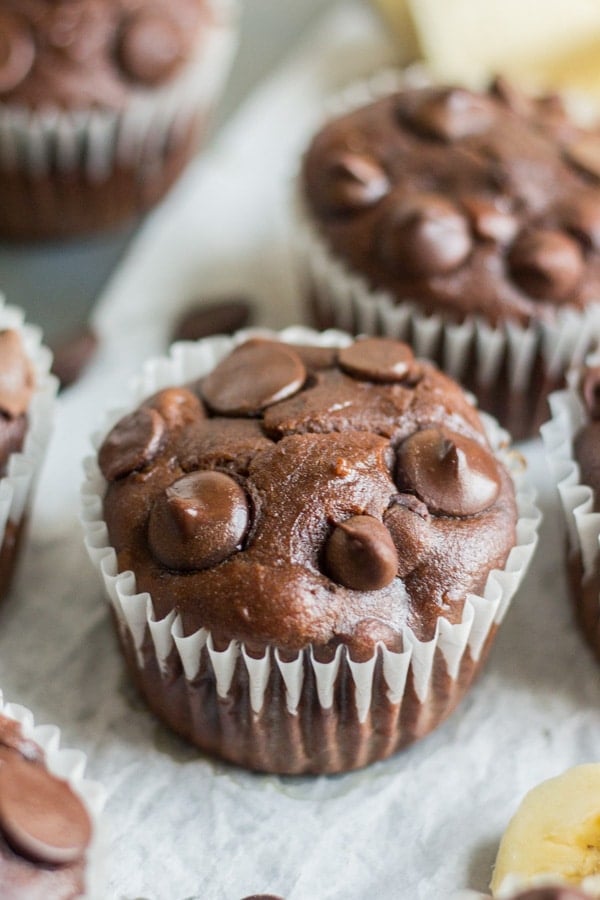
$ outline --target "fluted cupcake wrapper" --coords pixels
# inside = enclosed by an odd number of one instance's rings
[[[52,358],[51,351],[41,343],[42,337],[40,328],[24,323],[24,313],[20,308],[6,305],[0,294],[0,330],[15,329],[20,333],[27,354],[33,366],[35,374],[35,387],[27,412],[28,424],[22,452],[11,454],[8,461],[6,473],[0,480],[0,590],[4,588],[7,577],[6,569],[12,566],[12,552],[7,552],[4,559],[5,540],[14,544],[14,553],[18,550],[19,532],[26,522],[36,482],[43,461],[53,425],[54,407],[58,384],[56,379],[50,372]]]
[[[417,354],[433,360],[441,369],[476,393],[482,407],[500,419],[517,439],[532,435],[545,418],[545,401],[548,393],[561,385],[565,372],[570,366],[579,364],[600,338],[600,302],[591,303],[581,311],[565,307],[557,310],[552,322],[531,322],[527,327],[511,320],[493,327],[483,316],[470,316],[458,324],[440,314],[425,314],[417,301],[410,297],[397,298],[390,291],[373,289],[364,278],[331,251],[301,195],[300,185],[297,181],[294,202],[296,214],[292,242],[317,321],[357,334],[372,334],[392,337],[409,342]],[[431,78],[420,65],[402,72],[385,70],[369,80],[352,85],[331,102],[327,115],[342,115],[400,89],[431,84]]]
[[[104,900],[106,893],[104,852],[102,839],[98,840],[98,830],[99,820],[106,801],[106,791],[102,785],[84,777],[88,757],[81,751],[60,747],[61,735],[60,729],[54,725],[36,725],[31,711],[24,706],[6,701],[0,689],[0,713],[5,716],[19,723],[24,737],[32,740],[42,749],[48,769],[56,776],[67,781],[83,802],[90,816],[92,823],[92,841],[86,857],[86,885],[85,900]]]
[[[103,516],[103,499],[107,485],[94,458],[86,459],[82,517],[88,554],[102,576],[130,666],[138,673],[136,680],[151,706],[168,718],[169,695],[172,691],[174,705],[188,706],[186,735],[201,746],[248,766],[271,771],[334,771],[361,766],[428,732],[453,708],[471,680],[524,575],[535,549],[540,516],[532,492],[523,481],[522,462],[507,446],[507,435],[490,417],[483,416],[491,443],[515,480],[518,508],[517,541],[503,569],[490,572],[483,596],[467,595],[461,622],[453,624],[440,617],[433,640],[421,642],[408,626],[402,632],[403,652],[393,652],[380,643],[370,661],[354,662],[345,647],[339,646],[332,661],[321,663],[310,645],[292,662],[284,660],[276,647],[269,646],[258,660],[241,642],[233,639],[225,649],[216,649],[210,632],[206,628],[185,636],[176,611],[157,621],[149,594],[137,592],[134,572],[118,572],[117,556],[110,542]],[[134,386],[132,406],[162,387],[188,382],[209,372],[224,355],[250,335],[261,334],[294,343],[344,347],[353,339],[337,331],[317,332],[304,328],[289,328],[277,334],[251,329],[231,338],[221,337],[172,347],[171,357],[149,362]],[[240,729],[247,729],[243,740],[238,737],[239,755],[232,737],[226,748],[219,747],[219,737],[234,731],[232,704],[238,711]],[[94,442],[97,448],[109,428],[126,410],[113,413]],[[273,709],[277,709],[276,746],[269,747]],[[339,730],[344,731],[346,742],[341,746]],[[310,767],[318,747],[316,769]],[[256,739],[257,755],[252,754],[252,740]],[[151,696],[164,688],[164,697]],[[209,714],[201,707],[212,703]]]

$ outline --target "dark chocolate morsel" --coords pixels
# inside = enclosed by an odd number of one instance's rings
[[[390,533],[398,555],[398,567],[397,574],[401,577],[405,577],[416,568],[429,552],[431,544],[430,516],[426,505],[413,495],[407,494],[400,494],[395,497],[383,517],[384,523]]]
[[[326,163],[320,178],[318,201],[325,214],[339,214],[361,210],[373,206],[389,191],[389,179],[382,167],[375,159],[357,153],[345,152]]]
[[[414,363],[414,354],[408,345],[391,338],[365,338],[356,340],[353,344],[340,350],[338,358],[340,368],[352,376],[368,381],[386,383],[401,382],[407,378]]]
[[[449,87],[440,89],[423,95],[420,102],[407,112],[401,103],[399,109],[400,117],[406,120],[418,131],[426,135],[449,142],[455,141],[484,132],[492,125],[494,118],[493,106],[487,97],[473,93],[462,88]]]
[[[247,531],[249,520],[249,508],[245,493],[238,483],[231,477],[219,471],[198,471],[185,476],[176,481],[155,501],[150,514],[148,538],[151,551],[158,561],[169,568],[182,571],[203,569],[216,565],[224,560],[238,549]]]
[[[583,375],[581,387],[581,391],[587,411],[590,417],[595,420],[600,420],[600,366],[587,367]]]
[[[466,219],[453,203],[436,194],[416,194],[396,200],[387,210],[380,224],[379,251],[382,261],[392,272],[420,277],[424,277],[448,273],[462,265],[468,257],[472,247],[472,241]]]
[[[585,172],[597,178],[600,178],[600,135],[596,134],[588,134],[580,137],[576,142],[570,144],[566,149],[567,158]]]
[[[405,440],[398,449],[397,481],[401,489],[414,491],[433,513],[459,517],[467,517],[484,511],[494,503],[500,491],[500,481],[497,465],[491,452],[473,440],[455,433],[432,428],[416,432]]]
[[[8,92],[17,87],[27,76],[33,64],[35,57],[35,45],[33,35],[28,25],[17,16],[9,12],[0,11],[0,94]]]
[[[144,402],[144,406],[150,407],[158,412],[169,428],[179,428],[206,418],[200,399],[187,387],[170,387],[162,390],[151,396]]]
[[[588,248],[592,248],[596,251],[600,250],[600,192],[591,189],[585,193],[574,196],[563,202],[559,209],[559,215],[561,216],[564,227]]]
[[[242,298],[225,298],[212,302],[198,302],[191,305],[183,314],[175,326],[171,341],[194,341],[218,334],[231,334],[238,330],[247,326],[252,319],[253,305],[250,301]]]
[[[567,301],[576,287],[582,275],[584,263],[581,248],[575,240],[561,231],[544,230],[524,231],[513,244],[508,257],[509,270],[513,279],[525,292],[538,299],[558,302]]]
[[[269,406],[288,398],[300,390],[306,379],[306,370],[298,354],[289,345],[265,340],[251,340],[238,347],[221,362],[202,382],[201,391],[205,400],[214,411],[226,415],[256,415]]]
[[[168,13],[142,9],[129,17],[125,22],[121,31],[118,48],[118,57],[120,65],[129,77],[145,85],[155,86],[165,81],[172,75],[179,65],[183,56],[183,44],[182,35]]]
[[[11,417],[16,417],[25,413],[28,408],[34,386],[34,376],[32,366],[25,352],[21,338],[18,332],[11,329],[0,331],[0,411]]]
[[[147,407],[142,407],[136,411],[122,418],[109,433],[101,446],[98,458],[101,471],[108,481],[113,481],[141,468],[151,462],[160,449],[165,429],[165,423],[158,411]]]
[[[398,568],[398,556],[391,536],[385,525],[373,517],[366,515],[358,515],[336,525],[327,542],[325,550],[325,561],[327,573],[334,581],[352,590],[365,591],[378,590],[388,585],[396,576]]]
[[[462,199],[462,205],[466,212],[476,235],[485,240],[491,240],[499,244],[509,243],[515,236],[519,228],[519,222],[515,215],[501,207],[502,200],[493,200],[475,196],[469,196]]]
[[[94,331],[90,327],[85,327],[51,344],[53,356],[52,372],[59,380],[61,388],[65,388],[75,383],[94,357],[98,346],[98,339]]]
[[[30,859],[49,865],[64,865],[75,862],[83,856],[91,838],[91,823],[84,805],[66,782],[55,777],[45,768],[14,753],[4,755],[0,764],[0,827],[7,840],[17,852]]]

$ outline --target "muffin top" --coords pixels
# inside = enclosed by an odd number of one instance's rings
[[[189,57],[198,38],[198,31],[209,16],[206,0],[60,0],[0,0],[0,103],[38,109],[59,107],[64,109],[121,108],[133,90],[150,90],[166,84],[175,77]]]
[[[10,454],[22,449],[27,427],[27,412],[35,384],[35,377],[32,365],[25,351],[20,334],[15,329],[0,330],[0,475],[4,475]]]
[[[84,872],[85,856],[91,837],[91,823],[84,805],[68,784],[50,773],[46,767],[42,750],[36,743],[25,738],[18,723],[0,714],[0,895],[11,900],[65,900],[81,896],[84,888]]]
[[[295,346],[256,338],[237,347],[198,383],[162,390],[116,424],[99,449],[99,466],[109,484],[103,506],[110,539],[117,552],[120,571],[134,570],[139,591],[149,591],[158,617],[177,609],[186,634],[208,627],[218,645],[236,637],[251,650],[269,644],[294,652],[313,643],[324,653],[342,643],[351,647],[354,658],[369,657],[377,640],[399,650],[403,626],[409,625],[422,640],[433,636],[438,617],[460,621],[466,592],[481,592],[490,569],[502,566],[515,540],[516,512],[512,480],[492,453],[478,415],[458,386],[428,363],[416,361],[407,345],[388,339],[361,339],[343,349]]]
[[[526,324],[533,320],[551,320],[564,305],[579,309],[600,297],[600,131],[587,131],[574,125],[556,95],[530,99],[499,78],[486,94],[455,87],[430,87],[400,91],[328,123],[315,137],[303,161],[303,194],[308,210],[333,253],[374,287],[386,289],[399,299],[413,299],[428,313],[441,312],[457,321],[479,313],[494,325],[510,319]]]

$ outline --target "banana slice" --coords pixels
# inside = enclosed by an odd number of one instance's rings
[[[563,774],[540,784],[527,794],[509,824],[500,845],[491,886],[493,896],[499,898],[510,896],[507,891],[551,882],[582,887],[594,898],[600,898],[600,764],[589,764],[570,769]]]

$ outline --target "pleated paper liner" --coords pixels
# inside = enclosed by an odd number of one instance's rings
[[[354,769],[383,758],[428,733],[451,712],[472,682],[528,566],[536,546],[539,517],[532,492],[524,482],[521,460],[507,446],[507,435],[488,417],[484,417],[491,444],[514,478],[518,506],[517,541],[503,569],[490,572],[483,596],[468,595],[460,623],[453,624],[440,617],[433,640],[421,642],[409,628],[402,630],[402,652],[392,652],[381,643],[370,660],[356,663],[341,645],[330,662],[319,662],[319,648],[310,645],[291,662],[273,646],[266,646],[259,659],[236,640],[217,648],[208,629],[185,636],[175,610],[162,620],[156,620],[149,594],[137,592],[134,572],[119,572],[102,513],[106,484],[93,457],[87,460],[83,497],[83,520],[87,550],[102,577],[128,665],[139,689],[151,708],[175,729],[204,750],[251,769],[284,773],[324,773]],[[290,328],[278,334],[249,330],[231,338],[222,337],[174,346],[170,357],[149,362],[135,385],[131,406],[165,386],[186,383],[210,371],[236,344],[256,333],[296,343],[344,347],[352,338],[335,331],[320,333],[303,328]],[[97,448],[111,425],[126,411],[113,412],[94,441]]]

